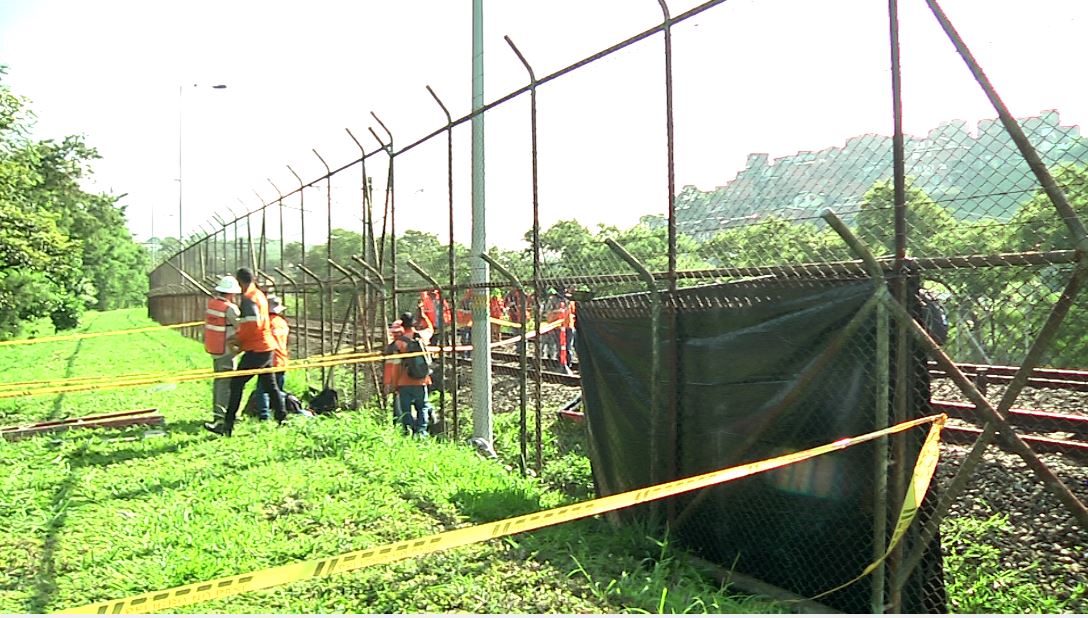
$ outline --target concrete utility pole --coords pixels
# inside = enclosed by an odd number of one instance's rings
[[[471,122],[472,142],[471,151],[472,232],[471,283],[486,283],[489,279],[488,264],[479,256],[487,252],[486,235],[484,132],[484,114],[478,112],[484,105],[483,24],[483,0],[473,0],[472,11],[472,109],[475,114]],[[488,288],[474,288],[472,300],[473,325],[471,338],[473,349],[473,438],[483,440],[491,447],[493,441],[491,405],[492,401]]]

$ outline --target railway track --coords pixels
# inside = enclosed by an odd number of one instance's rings
[[[1023,439],[1039,452],[1058,452],[1088,460],[1088,410],[1047,410],[1027,408],[1013,408],[1009,413],[1009,420],[1022,434]],[[966,424],[976,423],[978,418],[971,403],[935,398],[930,403],[933,411],[946,413],[952,418],[963,422],[950,425],[945,432],[946,441],[956,444],[972,443],[982,430]],[[1077,392],[1088,392],[1088,371],[1061,369],[1037,368],[1031,374],[1027,383],[1029,388],[1050,389]],[[1019,367],[1010,366],[958,363],[958,367],[983,390],[989,385],[1009,384]],[[577,362],[571,363],[571,373],[564,372],[558,360],[543,358],[540,376],[542,382],[577,388],[581,383]],[[492,370],[495,375],[521,376],[520,356],[512,352],[492,350]],[[297,327],[308,337],[311,352],[315,351],[321,335],[321,328],[316,322],[311,321]],[[533,343],[530,343],[527,374],[530,380],[537,379]],[[939,380],[948,376],[931,362],[929,368],[931,377]],[[336,340],[325,327],[326,352],[330,352]],[[341,339],[340,349],[350,346],[350,328]],[[381,341],[382,333],[375,333],[375,342]],[[335,335],[340,337],[340,325],[336,325]]]
[[[1025,433],[1020,436],[1038,452],[1056,452],[1088,460],[1088,415],[1081,411],[1055,411],[1021,408],[1012,408],[1008,416],[1013,426]],[[1088,372],[1059,369],[1038,369],[1032,373],[1027,386],[1038,388],[1061,389],[1082,392],[1088,391]],[[1018,367],[960,364],[961,370],[978,383],[1009,384]],[[933,411],[946,413],[951,418],[975,424],[978,418],[973,404],[933,398],[930,402]],[[580,377],[577,373],[577,363],[573,363],[574,375],[561,372],[559,362],[551,359],[542,359],[542,381],[570,386],[580,386]],[[983,430],[961,424],[949,425],[944,433],[946,441],[955,444],[971,444]],[[520,375],[519,355],[494,351],[493,358],[500,362],[493,365],[493,372],[508,375]],[[943,372],[935,371],[931,366],[931,375],[936,378],[947,377]],[[530,357],[530,378],[535,377],[534,359]],[[567,410],[566,417],[578,417]]]

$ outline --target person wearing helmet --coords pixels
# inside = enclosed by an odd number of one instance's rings
[[[285,373],[288,359],[288,346],[289,326],[285,317],[285,307],[277,296],[271,294],[267,296],[270,326],[277,345],[273,353],[273,366],[281,371],[271,374],[279,390],[280,398],[287,396],[284,390]],[[258,418],[267,421],[270,417],[269,399],[270,393],[263,385],[259,383],[257,404]]]
[[[214,289],[214,296],[207,301],[204,331],[204,341],[205,349],[213,358],[213,368],[215,372],[233,371],[235,367],[235,358],[238,352],[237,343],[234,336],[240,314],[239,309],[235,303],[235,295],[241,293],[240,285],[234,276],[227,275],[222,278]],[[221,423],[225,416],[230,394],[230,378],[222,378],[213,380],[213,419]]]
[[[253,272],[246,268],[239,268],[235,275],[242,290],[239,300],[239,317],[235,336],[243,353],[237,370],[252,370],[272,367],[273,355],[278,346],[270,325],[267,297],[255,284]],[[233,377],[230,382],[230,395],[224,419],[203,424],[206,430],[227,437],[231,435],[246,383],[253,378],[252,374]],[[258,383],[271,394],[270,401],[276,420],[282,423],[285,419],[284,401],[277,385],[270,373],[258,373],[257,377]]]

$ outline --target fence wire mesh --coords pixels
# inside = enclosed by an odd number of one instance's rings
[[[179,249],[150,274],[149,313],[163,324],[199,320],[203,314],[202,288],[240,267],[257,268],[262,284],[282,295],[293,320],[292,353],[296,357],[384,347],[392,321],[404,310],[428,317],[442,345],[467,344],[473,297],[486,296],[492,341],[516,341],[523,317],[533,338],[521,359],[522,342],[494,349],[496,409],[510,419],[498,421],[495,445],[501,456],[563,486],[586,489],[597,479],[556,441],[571,430],[553,416],[579,393],[579,310],[645,317],[658,294],[666,294],[661,319],[662,410],[684,408],[684,376],[678,350],[699,336],[676,325],[706,312],[788,306],[780,287],[815,290],[864,282],[875,274],[823,214],[831,210],[874,255],[891,295],[907,303],[919,324],[1033,450],[1015,455],[1008,443],[982,450],[979,463],[965,458],[988,418],[905,322],[873,306],[856,336],[834,348],[834,328],[821,341],[827,354],[807,390],[778,392],[798,412],[814,413],[841,399],[845,388],[868,406],[850,419],[867,430],[941,411],[951,416],[936,484],[910,533],[882,567],[849,595],[859,612],[924,608],[928,611],[998,611],[1000,601],[982,590],[1015,587],[1036,578],[1043,609],[1085,610],[1088,575],[1077,560],[1088,548],[1083,516],[1057,497],[1055,479],[1083,501],[1088,377],[1087,309],[1077,295],[1084,249],[1000,118],[943,123],[923,136],[905,135],[900,156],[893,136],[842,136],[839,145],[777,157],[754,151],[734,178],[714,188],[672,187],[674,139],[655,135],[643,154],[603,147],[599,156],[652,162],[661,178],[631,178],[615,167],[573,169],[538,159],[537,140],[606,142],[624,129],[607,111],[626,96],[660,95],[660,84],[644,74],[663,75],[672,61],[631,51],[662,43],[670,23],[680,50],[707,44],[685,18],[661,24],[651,38],[625,43],[617,54],[552,77],[556,88],[590,88],[586,75],[643,68],[609,98],[586,103],[577,128],[550,122],[548,96],[526,87],[484,114],[522,131],[506,152],[488,152],[523,183],[514,204],[491,205],[493,224],[514,240],[488,248],[488,255],[522,282],[524,298],[508,276],[492,268],[486,282],[472,276],[467,119],[453,120],[405,150],[382,125],[361,145],[355,163],[274,187],[278,198],[243,216],[223,214],[211,233]],[[893,528],[919,441],[913,434],[859,450],[852,469],[830,460],[783,470],[721,492],[755,497],[726,514],[719,499],[676,530],[694,550],[713,544],[713,558],[727,565],[741,554],[755,576],[762,566],[814,573],[808,580],[784,579],[779,586],[807,596],[859,573]],[[1088,140],[1052,110],[1016,122],[1077,216],[1088,215]],[[458,439],[472,435],[472,352],[448,349],[440,354],[439,433]],[[580,198],[565,194],[563,173],[646,184],[643,203],[583,204],[586,217],[564,218],[552,203]],[[716,461],[748,460],[814,444],[816,434],[803,420],[781,420],[750,456],[735,452]],[[328,382],[350,393],[352,405],[379,397],[374,367],[329,371]],[[838,533],[808,520],[833,494],[846,514],[863,516],[863,524]],[[748,342],[751,351],[798,342],[808,335],[799,329]],[[652,446],[660,450],[677,428],[663,415]],[[664,130],[677,116],[670,107],[642,123]],[[1051,479],[1024,464],[1039,452]],[[739,381],[744,369],[721,363],[721,375]],[[692,101],[705,85],[677,86]],[[659,382],[644,389],[639,405],[648,405]],[[888,77],[882,69],[863,78],[882,85]],[[612,225],[597,209],[624,212]],[[660,452],[632,454],[641,466]],[[861,367],[855,376],[836,373],[844,366]],[[955,488],[951,479],[962,469],[965,481]],[[921,542],[941,530],[937,546]]]

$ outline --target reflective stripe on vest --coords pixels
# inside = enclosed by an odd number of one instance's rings
[[[226,350],[226,313],[230,303],[223,298],[212,298],[207,302],[206,317],[204,328],[204,339],[205,349],[207,353],[218,356],[224,354]]]

